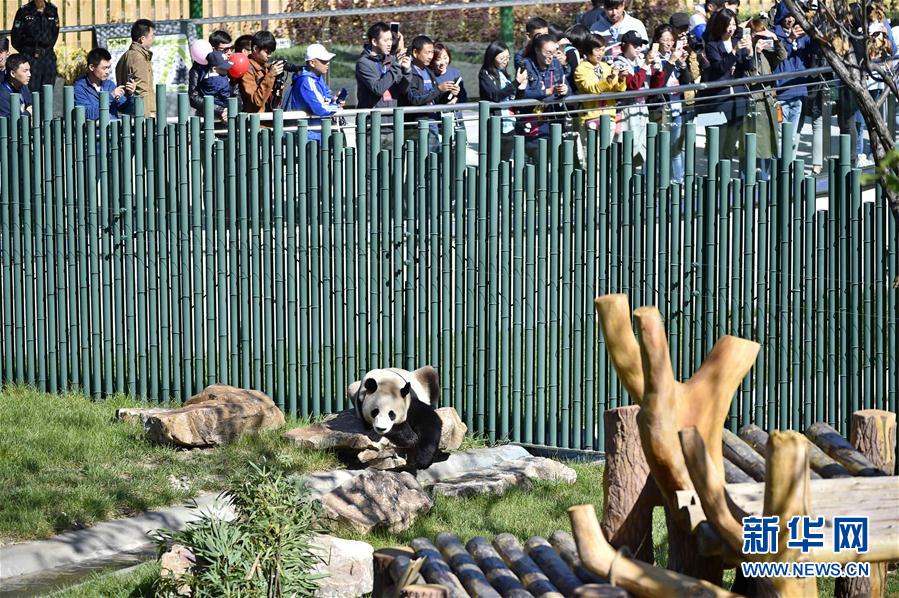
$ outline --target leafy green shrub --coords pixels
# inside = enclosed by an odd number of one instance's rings
[[[322,575],[312,573],[312,568],[321,558],[312,551],[313,533],[322,531],[320,506],[302,483],[290,480],[280,469],[270,469],[264,464],[260,467],[253,464],[247,477],[232,483],[230,490],[223,493],[222,498],[235,509],[236,519],[225,521],[205,514],[182,531],[159,530],[155,537],[161,555],[172,544],[182,544],[191,550],[196,560],[193,570],[180,577],[160,577],[157,589],[159,595],[176,596],[180,587],[188,585],[194,597],[215,596],[312,596]]]

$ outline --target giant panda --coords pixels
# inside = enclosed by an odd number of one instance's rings
[[[427,366],[411,372],[397,368],[375,369],[365,374],[362,379],[351,384],[347,389],[347,397],[354,404],[357,416],[375,432],[398,447],[413,450],[415,469],[426,469],[433,463],[438,451],[442,430],[442,422],[435,410],[439,403],[439,388],[437,372],[433,367]]]

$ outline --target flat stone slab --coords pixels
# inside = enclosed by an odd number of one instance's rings
[[[559,462],[541,457],[529,456],[525,458],[505,461],[489,467],[477,469],[458,476],[437,482],[429,487],[431,494],[452,497],[466,497],[484,494],[502,495],[512,488],[531,489],[533,481],[539,480],[563,482],[570,484],[576,482],[577,474],[573,469]]]
[[[497,447],[472,449],[454,453],[445,461],[435,463],[428,468],[417,472],[417,479],[424,486],[428,486],[438,482],[457,477],[478,469],[484,469],[505,461],[525,458],[530,456],[527,450],[519,446],[513,445],[505,445]]]
[[[313,572],[328,574],[325,578],[318,580],[319,588],[314,595],[320,598],[345,598],[361,596],[371,593],[373,589],[373,547],[365,542],[338,538],[330,535],[316,535],[312,543],[314,552],[323,558],[324,563],[317,563],[313,568]]]

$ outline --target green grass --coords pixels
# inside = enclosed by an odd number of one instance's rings
[[[95,402],[79,394],[50,395],[24,387],[6,387],[0,394],[0,419],[4,432],[0,440],[0,542],[7,543],[48,537],[57,533],[179,502],[200,492],[221,490],[229,478],[245,470],[249,462],[276,461],[297,473],[337,467],[337,461],[330,453],[298,449],[283,440],[283,428],[248,437],[230,446],[201,451],[180,451],[170,447],[154,445],[145,439],[140,426],[115,422],[114,415],[117,408],[142,405],[123,396]],[[289,420],[286,429],[300,425],[297,420]],[[177,480],[187,488],[176,488],[171,480]]]
[[[85,581],[77,585],[49,594],[54,598],[150,598],[154,596],[153,585],[159,574],[159,566],[157,562],[151,561],[123,571],[112,573],[100,573],[94,574]]]

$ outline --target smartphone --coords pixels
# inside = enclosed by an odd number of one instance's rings
[[[743,27],[742,32],[743,32],[743,36],[748,38],[751,34],[751,32],[750,28],[746,27]]]
[[[399,42],[400,22],[391,22],[389,26],[391,31],[393,40],[391,50],[391,54],[396,54],[398,47]]]
[[[659,49],[659,44],[657,43],[653,43],[651,46],[651,52],[654,53],[658,53]]]
[[[685,37],[681,37],[677,40],[676,44],[676,48],[677,50],[681,50],[685,47],[686,43],[686,41]]]
[[[454,82],[455,85],[457,86],[461,85],[462,81],[462,77],[460,75]]]
[[[348,92],[346,88],[342,88],[338,94],[336,98],[338,102],[341,102],[345,100],[348,94]]]
[[[134,72],[129,72],[127,76],[127,82],[130,83],[135,82],[137,78]]]

